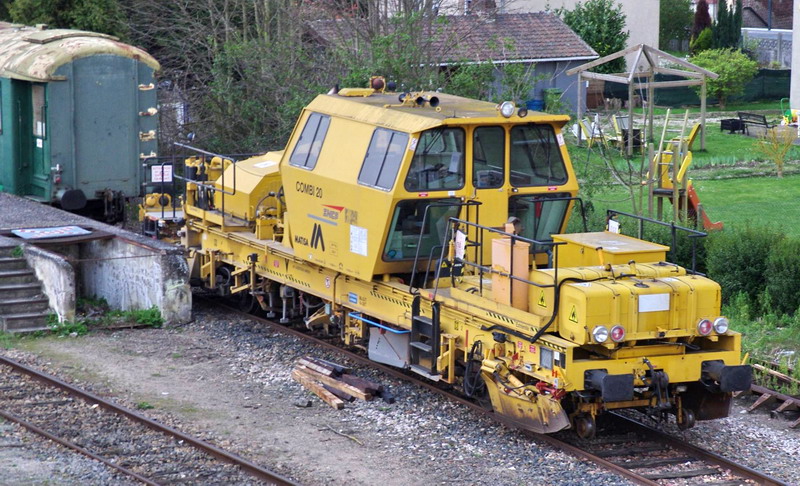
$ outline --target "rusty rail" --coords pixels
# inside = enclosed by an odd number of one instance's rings
[[[132,410],[113,403],[87,391],[81,390],[53,376],[25,365],[9,358],[0,355],[0,363],[8,366],[37,380],[46,384],[63,390],[71,395],[96,404],[113,413],[125,416],[152,429],[176,438],[220,460],[237,466],[254,477],[274,486],[296,486],[297,484],[288,479],[236,455],[226,451],[204,441],[186,434],[176,429],[159,423]],[[149,484],[158,484],[137,476],[130,476]],[[21,422],[17,422],[30,430],[40,434],[36,427],[31,428]],[[7,414],[2,415],[16,422],[15,417]],[[50,434],[41,434],[51,440],[55,440]],[[82,453],[86,453],[76,446],[72,448]],[[115,468],[129,475],[129,471],[119,468]]]

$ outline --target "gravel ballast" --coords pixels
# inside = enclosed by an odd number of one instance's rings
[[[131,404],[146,402],[156,407],[147,414],[205,436],[209,440],[304,484],[505,484],[602,485],[629,484],[626,480],[532,440],[442,397],[369,368],[351,363],[338,355],[244,319],[235,318],[203,304],[197,304],[194,323],[179,328],[98,333],[79,338],[49,338],[24,341],[24,348],[38,357],[38,364],[47,363],[50,371],[86,382]],[[700,425],[684,434],[701,446],[729,456],[793,484],[800,469],[800,431],[788,429],[786,420],[770,420],[767,410],[753,414],[741,414],[743,402],[738,401],[730,418]],[[384,384],[397,398],[396,403],[354,401],[338,412],[326,405],[289,377],[297,359],[308,355],[352,365],[354,374]],[[11,350],[11,357],[31,355]],[[311,400],[312,407],[298,407]]]

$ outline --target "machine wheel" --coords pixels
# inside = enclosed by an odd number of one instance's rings
[[[686,408],[681,408],[681,415],[682,420],[678,424],[678,428],[681,430],[687,430],[695,426],[696,421],[694,412],[690,409]]]
[[[577,415],[573,420],[576,433],[582,439],[593,439],[596,433],[596,423],[594,417],[590,415]]]

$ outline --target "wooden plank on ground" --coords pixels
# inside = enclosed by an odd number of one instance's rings
[[[793,383],[800,384],[800,380],[794,378],[785,374],[768,368],[758,364],[752,364],[751,366],[755,369],[773,376],[786,383]]]
[[[323,374],[327,376],[335,376],[335,371],[332,367],[324,366],[320,364],[311,361],[307,359],[299,359],[297,364],[304,366],[317,372]]]
[[[747,412],[751,412],[774,397],[775,396],[770,393],[766,393],[765,391],[753,404],[747,410]]]
[[[305,387],[305,388],[314,393],[321,399],[332,407],[338,410],[344,408],[344,402],[340,399],[325,389],[324,389],[322,384],[315,382],[315,380],[297,369],[296,369],[291,372],[291,377]]]
[[[351,402],[355,401],[355,397],[339,390],[328,385],[322,385],[325,389],[334,395],[346,402]]]
[[[350,373],[352,370],[348,367],[331,361],[313,357],[308,356],[304,358],[315,363],[333,368],[337,374]]]
[[[372,395],[361,390],[355,387],[331,377],[329,377],[303,366],[299,366],[294,370],[307,375],[313,380],[316,380],[360,399],[369,401],[373,399]]]
[[[657,473],[644,474],[643,476],[648,479],[654,480],[663,479],[669,479],[688,478],[709,475],[716,475],[720,474],[720,471],[714,468],[705,468],[701,469],[682,471],[672,471]]]
[[[383,386],[360,377],[349,374],[342,374],[338,379],[367,393],[376,394],[383,390]]]

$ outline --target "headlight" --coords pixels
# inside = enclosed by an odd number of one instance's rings
[[[592,330],[592,335],[595,341],[599,343],[605,342],[608,338],[609,334],[608,329],[604,326],[597,326]]]
[[[502,116],[506,118],[510,118],[514,113],[515,107],[515,103],[508,101],[506,101],[499,105],[499,110]]]
[[[526,107],[520,107],[518,111],[517,110],[517,115],[521,118],[527,117],[528,111]]]
[[[721,334],[726,333],[729,328],[729,322],[727,318],[723,317],[716,318],[713,324],[713,327],[716,333]]]
[[[698,333],[704,336],[710,335],[712,328],[712,322],[707,319],[702,319],[697,326]]]
[[[616,325],[612,327],[610,334],[611,339],[615,342],[619,342],[623,340],[625,336],[625,329],[620,325]]]

